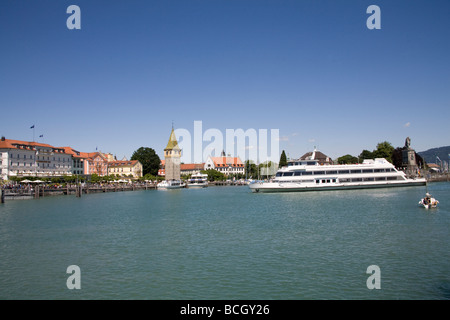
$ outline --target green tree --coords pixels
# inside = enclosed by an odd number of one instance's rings
[[[358,158],[349,154],[342,156],[337,159],[338,164],[351,164],[358,163]]]
[[[363,150],[359,156],[358,158],[362,161],[362,160],[367,159],[374,159],[374,157],[373,152],[371,152],[367,150]]]
[[[394,151],[394,147],[389,142],[385,141],[377,144],[377,149],[373,151],[373,154],[374,158],[384,158],[388,161],[392,163],[392,156]]]
[[[209,175],[208,176],[208,181],[222,181],[226,179],[226,177],[223,173],[216,170],[210,169],[212,170],[202,170],[201,173]]]
[[[281,154],[279,164],[279,168],[284,167],[282,166],[287,166],[288,164],[286,155],[284,149]]]
[[[145,175],[150,173],[151,175],[156,176],[160,167],[161,162],[159,157],[156,153],[154,149],[146,147],[141,147],[135,151],[134,152],[131,157],[131,160],[137,160],[142,164],[143,170],[143,174],[145,177]]]

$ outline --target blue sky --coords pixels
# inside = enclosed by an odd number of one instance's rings
[[[128,157],[141,146],[153,147],[161,157],[172,127],[193,130],[195,120],[202,120],[204,132],[207,128],[228,129],[280,129],[280,147],[292,157],[298,157],[316,147],[333,158],[346,154],[358,155],[363,149],[373,150],[378,142],[389,141],[396,147],[403,146],[406,137],[411,136],[412,147],[419,151],[450,144],[450,1],[312,0],[251,0],[63,1],[4,0],[0,4],[0,134],[12,139],[33,140],[31,125],[35,125],[35,140],[57,146],[69,146],[87,152],[98,150],[114,153],[118,158]],[[81,8],[81,30],[68,30],[66,8],[73,3]],[[368,30],[366,8],[373,3],[381,8],[381,30]]]

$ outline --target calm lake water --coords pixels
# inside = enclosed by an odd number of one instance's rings
[[[336,191],[272,194],[252,194],[247,187],[209,187],[205,189],[161,190],[92,194],[77,198],[73,196],[58,196],[29,200],[11,200],[0,206],[0,299],[304,299],[450,299],[450,182],[429,184],[428,189],[440,202],[440,208],[428,211],[416,205],[425,192],[425,187],[412,187],[393,189]],[[81,290],[68,290],[66,281],[70,275],[66,271],[70,264],[79,266],[81,273]],[[369,276],[366,272],[369,265],[377,265],[380,269],[381,289],[368,290],[366,283]]]

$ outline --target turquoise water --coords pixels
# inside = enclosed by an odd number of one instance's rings
[[[92,194],[77,198],[73,196],[59,196],[28,200],[11,200],[0,206],[0,299],[289,299],[450,299],[450,183],[433,183],[427,188],[440,202],[440,208],[428,211],[416,205],[425,192],[425,187],[389,189],[270,194],[252,194],[247,187],[209,187],[205,189],[161,190]],[[81,270],[81,289],[68,290],[66,268],[76,264]],[[368,290],[366,283],[369,275],[365,272],[370,265],[379,265],[381,289]]]

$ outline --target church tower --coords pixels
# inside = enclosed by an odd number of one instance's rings
[[[181,150],[178,144],[174,131],[173,126],[172,129],[168,144],[164,150],[165,162],[165,180],[180,180],[180,176]]]

